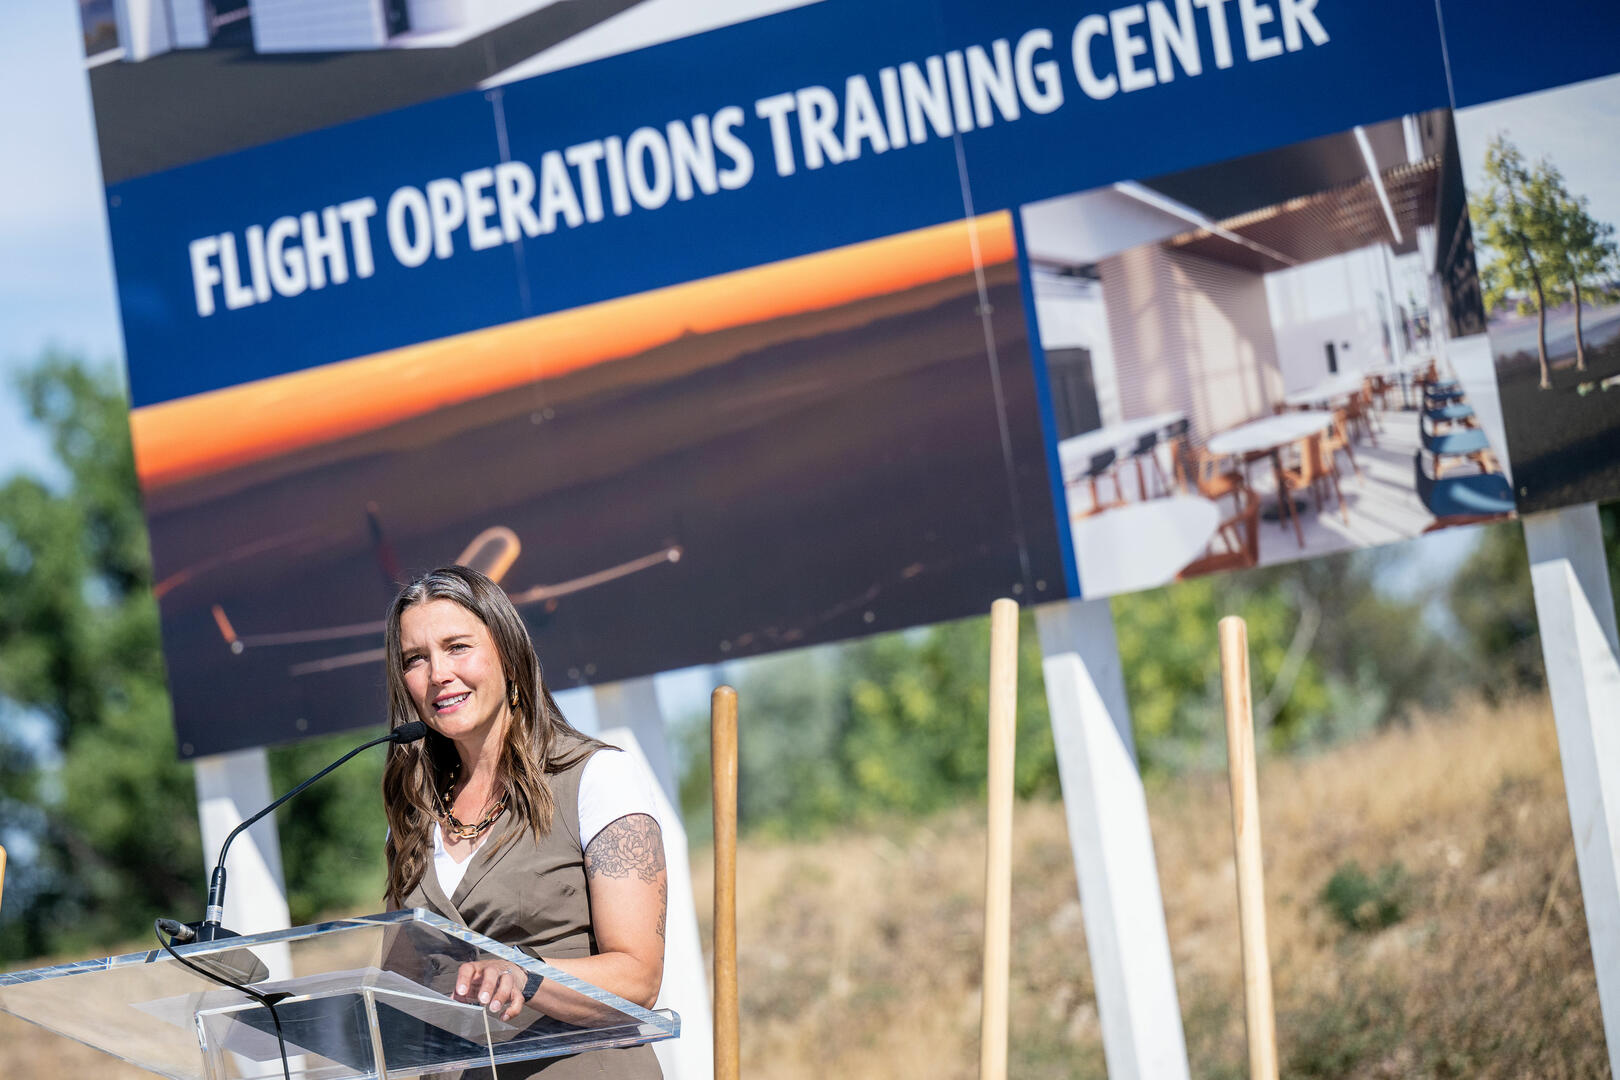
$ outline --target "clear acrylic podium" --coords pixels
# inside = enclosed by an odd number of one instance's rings
[[[388,1080],[494,1067],[545,1057],[658,1041],[679,1035],[680,1018],[670,1010],[651,1011],[420,908],[179,947],[180,955],[264,993],[290,994],[277,1004],[292,1080]],[[284,1072],[270,1012],[249,997],[204,978],[157,950],[0,975],[0,1009],[155,1073],[179,1080],[277,1080]],[[513,962],[598,1003],[601,1019],[592,1028],[569,1025],[526,1010],[512,1023],[503,1022],[475,1003],[452,1001],[455,977],[462,962],[493,957]]]

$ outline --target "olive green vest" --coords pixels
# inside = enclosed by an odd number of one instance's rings
[[[600,952],[590,922],[589,890],[580,835],[578,792],[586,758],[559,773],[548,774],[556,809],[550,834],[538,840],[526,830],[506,844],[507,832],[522,828],[511,813],[500,816],[472,856],[463,878],[452,896],[445,897],[430,856],[422,879],[405,899],[404,908],[427,908],[488,937],[547,960],[583,957]],[[574,1080],[587,1077],[617,1080],[657,1080],[663,1076],[650,1046],[642,1045],[498,1067],[498,1080],[514,1080],[534,1076],[547,1080]],[[488,1080],[488,1069],[467,1072],[463,1080]]]

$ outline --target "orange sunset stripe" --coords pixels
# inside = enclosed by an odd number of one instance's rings
[[[147,491],[376,428],[485,395],[642,352],[688,334],[700,334],[833,307],[971,272],[976,250],[981,266],[1012,260],[1015,246],[1010,214],[996,213],[806,256],[205,393],[133,410],[131,423],[138,475]]]

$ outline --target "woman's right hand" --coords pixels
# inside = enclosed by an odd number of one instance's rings
[[[488,959],[461,964],[458,970],[454,1000],[468,1002],[476,1002],[488,1008],[491,1014],[504,1021],[511,1021],[520,1014],[525,1003],[522,997],[522,989],[527,979],[527,973],[516,965],[506,960]]]

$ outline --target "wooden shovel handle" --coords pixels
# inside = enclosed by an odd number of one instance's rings
[[[711,753],[714,838],[714,1070],[715,1080],[738,1080],[740,1073],[740,1045],[737,971],[736,884],[738,743],[737,738],[737,695],[733,688],[721,685],[711,696]]]

